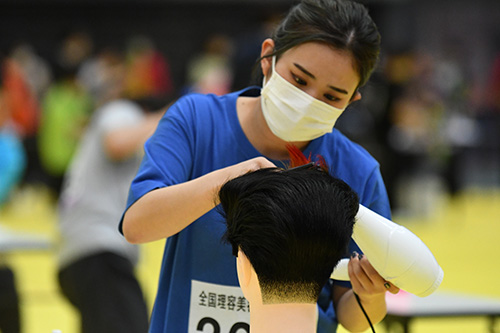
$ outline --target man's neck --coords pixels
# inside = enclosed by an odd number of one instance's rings
[[[265,305],[259,304],[250,308],[250,327],[251,333],[274,333],[278,332],[297,333],[315,333],[317,330],[317,324],[318,316],[316,304],[296,303],[291,303],[287,304],[271,304]]]

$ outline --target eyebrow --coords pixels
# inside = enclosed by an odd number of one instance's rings
[[[304,73],[306,75],[314,79],[316,79],[316,77],[302,66],[296,63],[294,63],[294,66]],[[334,86],[328,85],[329,88],[340,93],[347,95],[349,94],[345,89],[339,88]]]

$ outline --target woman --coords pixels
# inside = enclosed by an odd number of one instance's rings
[[[151,320],[150,332],[203,332],[205,326],[213,327],[213,332],[236,332],[241,328],[248,330],[248,309],[237,291],[238,281],[230,247],[220,242],[224,230],[224,221],[214,209],[216,193],[225,181],[252,170],[276,166],[283,167],[289,163],[286,145],[292,142],[308,156],[322,155],[335,175],[350,185],[360,195],[360,203],[389,218],[390,208],[378,164],[364,149],[350,141],[333,127],[337,118],[349,104],[362,98],[358,90],[368,79],[377,61],[380,45],[380,38],[376,27],[363,6],[354,2],[339,0],[306,0],[294,7],[278,27],[272,38],[263,41],[260,64],[264,79],[264,88],[253,87],[219,97],[212,95],[190,95],[182,98],[170,108],[150,140],[145,144],[145,157],[131,188],[128,205],[121,224],[123,235],[132,243],[141,243],[167,238],[157,297]],[[354,255],[349,267],[352,285],[336,281],[324,287],[318,303],[318,332],[335,332],[338,322],[351,331],[365,330],[369,325],[356,300],[355,292],[372,322],[379,322],[385,315],[385,282],[364,258]],[[353,243],[350,250],[357,249]]]

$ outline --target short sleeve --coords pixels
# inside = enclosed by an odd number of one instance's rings
[[[147,142],[144,147],[144,156],[139,169],[131,185],[128,197],[126,209],[150,191],[187,181],[191,172],[193,158],[192,147],[192,143],[194,139],[194,134],[192,118],[194,105],[190,99],[185,97],[181,99],[171,106],[159,123],[155,132]]]

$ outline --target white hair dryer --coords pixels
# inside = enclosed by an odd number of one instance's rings
[[[421,297],[429,296],[438,288],[442,281],[444,273],[429,249],[419,238],[405,227],[398,225],[365,207],[360,205],[353,231],[353,238],[371,264],[383,278],[401,289]],[[342,259],[335,268],[331,276],[332,279],[341,280],[349,280],[348,271],[348,266],[349,259]]]

